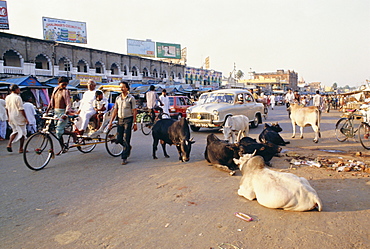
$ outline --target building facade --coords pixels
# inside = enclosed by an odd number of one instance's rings
[[[287,71],[282,70],[278,70],[275,72],[260,73],[252,72],[252,79],[242,80],[238,82],[247,85],[254,85],[259,87],[267,91],[276,91],[280,90],[285,91],[289,88],[291,88],[294,90],[298,90],[298,73],[289,70]]]
[[[222,78],[222,72],[215,71],[213,70],[205,69],[190,67],[186,67],[185,70],[185,82],[192,85],[197,88],[208,88],[217,89],[221,86]]]
[[[186,80],[184,79],[185,65],[176,64],[139,57],[94,49],[28,37],[0,32],[0,76],[3,78],[30,75],[40,78],[44,77],[49,78],[62,76],[66,76],[72,79],[79,79],[82,85],[89,79],[93,79],[97,82],[109,82],[123,79],[133,83],[154,84],[158,83],[173,84],[184,84]]]

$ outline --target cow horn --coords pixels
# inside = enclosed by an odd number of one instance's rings
[[[191,142],[192,142],[194,138],[195,137],[193,137],[188,140]]]
[[[252,157],[256,154],[257,150],[254,150],[253,155],[252,153]]]

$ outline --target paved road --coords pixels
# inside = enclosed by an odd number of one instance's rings
[[[240,174],[231,178],[226,173],[206,165],[203,154],[205,147],[206,136],[212,132],[221,135],[217,130],[202,129],[193,134],[195,142],[189,163],[179,163],[176,148],[172,146],[168,149],[169,159],[164,158],[160,147],[158,151],[159,160],[151,160],[151,136],[145,136],[139,131],[133,134],[133,150],[128,164],[122,167],[120,158],[114,158],[108,155],[103,145],[98,145],[92,153],[86,154],[73,150],[52,160],[46,168],[37,172],[31,171],[24,165],[21,155],[14,153],[7,153],[5,149],[6,141],[0,142],[0,191],[1,195],[0,210],[0,248],[7,248],[216,248],[221,242],[229,242],[244,248],[279,248],[279,245],[291,245],[289,248],[319,248],[313,240],[322,235],[323,248],[345,248],[350,245],[361,245],[353,248],[364,248],[369,240],[368,233],[354,235],[353,239],[333,237],[333,233],[318,232],[317,224],[326,220],[324,226],[332,227],[337,225],[330,222],[339,218],[335,212],[335,200],[324,201],[324,209],[331,211],[325,218],[323,213],[311,212],[304,213],[288,212],[263,208],[255,202],[249,202],[236,195]],[[280,106],[271,111],[267,121],[279,121],[284,130],[283,137],[293,143],[286,149],[294,149],[297,145],[311,149],[320,147],[330,149],[338,145],[333,136],[333,127],[339,116],[338,112],[324,114],[322,128],[324,139],[318,144],[311,143],[314,136],[310,127],[305,128],[306,134],[304,141],[290,138],[291,127],[284,107]],[[252,224],[238,220],[232,214],[237,211],[253,213],[258,221]],[[354,210],[369,221],[369,210],[360,204]],[[357,143],[349,141],[346,148],[350,150],[363,150]],[[256,129],[250,129],[251,136],[255,138],[263,130],[261,125]],[[325,184],[321,182],[314,182],[313,186],[321,186],[321,194]],[[360,223],[351,229],[364,229]],[[345,236],[346,230],[338,232],[337,236]],[[345,244],[340,243],[341,239],[348,240]],[[351,210],[339,209],[344,213]],[[275,227],[277,220],[279,225]]]

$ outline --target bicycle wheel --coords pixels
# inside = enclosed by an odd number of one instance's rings
[[[88,153],[92,151],[96,146],[96,144],[94,143],[89,143],[94,140],[87,140],[81,137],[82,138],[78,138],[78,140],[80,145],[78,146],[77,147],[78,150],[83,153]]]
[[[109,129],[106,135],[105,142],[106,149],[109,154],[114,157],[116,157],[120,156],[124,148],[118,141],[117,138],[118,133],[116,124],[115,126],[114,124],[111,129]]]
[[[335,130],[336,138],[339,142],[343,142],[351,135],[352,127],[352,126],[348,118],[342,118],[337,121]]]
[[[53,146],[52,141],[49,135],[42,133],[38,132],[29,137],[25,144],[23,156],[24,161],[27,167],[33,170],[40,170],[44,168],[49,162],[53,155]]]
[[[141,121],[141,129],[143,134],[145,135],[149,135],[151,133],[152,125],[153,125],[151,121],[151,116],[148,114],[146,114],[142,116]]]
[[[370,126],[366,123],[362,122],[360,126],[359,125],[358,134],[360,135],[358,135],[360,142],[365,149],[370,150]]]

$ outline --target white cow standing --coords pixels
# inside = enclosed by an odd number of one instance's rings
[[[241,136],[245,137],[249,135],[249,118],[244,115],[236,115],[232,116],[229,116],[226,120],[224,126],[222,130],[224,135],[224,139],[230,141],[230,137],[231,139],[231,143],[239,142],[242,137]],[[235,140],[235,132],[237,132],[238,133],[236,141]]]
[[[306,211],[311,210],[317,207],[318,211],[322,211],[322,203],[316,192],[305,178],[296,176],[295,174],[274,171],[266,168],[263,158],[259,156],[250,157],[252,156],[247,154],[239,159],[234,159],[234,162],[239,165],[239,167],[243,175],[239,187],[238,194],[250,200],[257,199],[258,203],[269,208],[281,208],[285,210],[298,211]]]
[[[321,114],[319,109],[314,106],[304,107],[303,107],[298,104],[291,104],[289,108],[290,113],[290,117],[292,124],[293,131],[292,138],[296,137],[295,136],[296,130],[296,125],[300,126],[300,137],[302,140],[303,136],[303,128],[307,126],[312,126],[313,129],[315,133],[315,137],[313,141],[317,143],[319,139],[320,136],[321,138],[320,129],[320,118]]]

